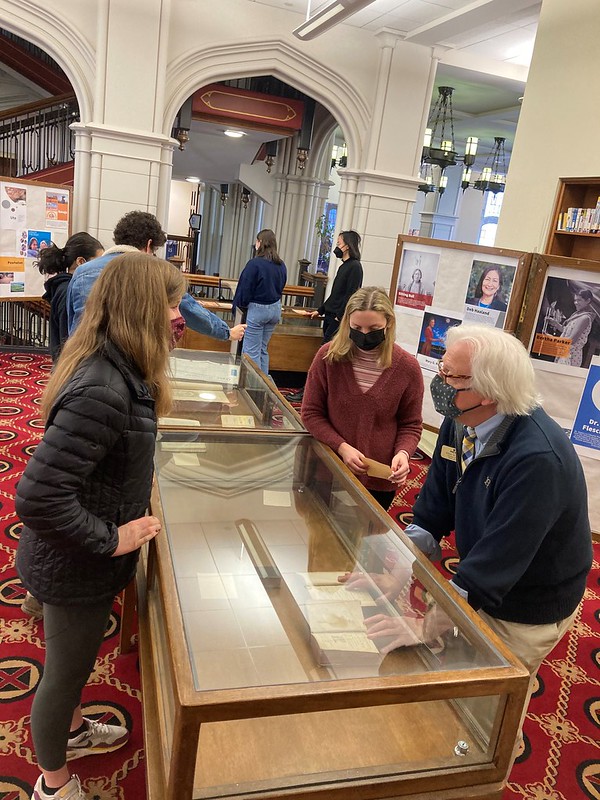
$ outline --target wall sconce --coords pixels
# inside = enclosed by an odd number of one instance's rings
[[[241,193],[241,199],[242,205],[244,210],[246,210],[251,199],[251,191],[244,186]]]
[[[175,138],[179,141],[179,145],[178,149],[181,151],[185,150],[185,146],[189,140],[189,130],[182,128],[177,128],[175,132]]]
[[[225,207],[226,203],[227,203],[229,186],[228,184],[220,184],[220,198],[222,206]]]
[[[272,166],[274,165],[277,156],[278,142],[276,140],[266,143],[265,148],[266,155],[265,159],[265,163],[267,168],[267,173],[271,173]]]
[[[309,150],[306,148],[299,147],[297,150],[297,164],[300,171],[304,170],[308,158]]]

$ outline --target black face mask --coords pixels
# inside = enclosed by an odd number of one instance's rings
[[[344,254],[341,248],[340,248],[336,246],[333,252],[335,256],[339,259],[342,259]]]
[[[454,402],[459,391],[465,391],[468,389],[457,389],[444,382],[440,375],[435,375],[431,381],[430,386],[430,390],[433,402],[436,412],[451,419],[454,419],[463,414],[479,407],[481,402],[467,409],[459,409]]]
[[[373,350],[381,344],[382,344],[385,339],[385,328],[379,329],[365,334],[358,330],[350,328],[349,337],[359,349],[367,351]]]

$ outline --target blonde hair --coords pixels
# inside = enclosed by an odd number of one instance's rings
[[[490,325],[473,325],[463,324],[450,329],[447,334],[446,347],[465,341],[471,350],[471,386],[473,390],[496,403],[498,413],[518,416],[527,415],[540,405],[540,398],[535,387],[535,374],[531,360],[523,344],[512,335]]]
[[[346,360],[352,360],[357,350],[349,335],[350,329],[349,319],[352,313],[359,311],[373,311],[383,314],[386,320],[385,339],[381,347],[378,363],[384,369],[391,366],[393,349],[395,341],[396,320],[392,304],[387,294],[383,288],[375,287],[363,287],[355,292],[348,301],[338,330],[334,337],[324,358],[329,361],[334,362]]]
[[[169,308],[178,305],[186,288],[185,279],[172,264],[145,253],[128,252],[112,259],[102,271],[89,294],[81,320],[75,332],[66,342],[42,399],[42,414],[46,419],[58,394],[84,360],[101,351],[107,342],[111,342],[140,373],[155,401],[157,417],[169,411],[171,404],[171,391],[167,376],[171,331]]]

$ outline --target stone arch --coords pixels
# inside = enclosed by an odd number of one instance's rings
[[[4,5],[8,7],[2,19],[2,27],[30,42],[46,52],[61,66],[71,83],[78,102],[82,121],[92,120],[93,100],[93,86],[90,81],[96,73],[95,54],[90,48],[82,33],[65,19],[57,20],[56,13],[51,7],[35,6],[31,3],[24,4],[14,0],[6,0]]]
[[[276,39],[251,40],[191,50],[177,58],[169,64],[166,81],[166,95],[168,99],[165,109],[163,132],[169,135],[178,110],[188,97],[199,88],[210,83],[236,78],[269,74],[300,90],[328,108],[344,132],[348,146],[348,167],[356,169],[361,167],[364,138],[370,120],[370,108],[367,102],[342,74],[302,53],[287,43]]]

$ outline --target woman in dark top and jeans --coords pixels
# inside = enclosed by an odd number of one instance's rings
[[[255,257],[248,261],[241,274],[233,300],[233,312],[237,308],[247,311],[246,318],[247,329],[244,336],[242,352],[247,354],[266,375],[269,370],[268,344],[276,326],[281,318],[281,297],[287,278],[287,268],[277,252],[277,243],[274,231],[265,228],[257,234],[255,247],[256,251]]]

